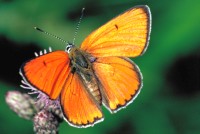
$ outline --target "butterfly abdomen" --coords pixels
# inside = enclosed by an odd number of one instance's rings
[[[93,72],[89,72],[87,73],[80,73],[81,77],[83,80],[83,82],[86,87],[87,90],[88,88],[89,93],[94,97],[96,101],[100,104],[102,103],[102,99],[101,92],[100,92],[98,84],[94,76]],[[86,77],[90,77],[88,78],[86,80]]]

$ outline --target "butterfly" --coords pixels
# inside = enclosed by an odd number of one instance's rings
[[[46,53],[47,54],[42,54],[24,63],[20,69],[20,73],[23,77],[23,81],[33,89],[41,91],[51,100],[59,100],[60,106],[63,113],[63,118],[71,125],[75,127],[87,127],[92,126],[104,119],[101,106],[103,105],[112,113],[114,113],[125,107],[129,104],[136,98],[140,91],[142,86],[142,75],[137,65],[128,58],[126,57],[135,57],[143,54],[147,48],[149,42],[151,27],[151,15],[149,7],[145,5],[141,5],[132,8],[117,16],[93,32],[84,40],[80,46],[80,48],[71,43],[67,44],[66,49],[61,51],[60,50]]]

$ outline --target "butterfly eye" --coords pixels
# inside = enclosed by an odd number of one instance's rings
[[[72,44],[68,44],[65,50],[67,53],[70,53],[71,49],[73,46]]]
[[[69,54],[71,50],[71,48],[72,47],[68,46],[67,45],[66,50]]]

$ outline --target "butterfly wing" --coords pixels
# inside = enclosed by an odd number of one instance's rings
[[[98,58],[93,64],[94,71],[101,86],[100,86],[102,91],[103,101],[104,105],[112,112],[115,112],[127,105],[137,96],[142,86],[142,76],[137,66],[130,60],[125,58],[113,57],[104,57],[102,58]]]
[[[57,99],[66,80],[68,76],[70,71],[70,67],[69,65],[70,61],[67,53],[63,51],[56,51],[38,57],[29,61],[22,65],[21,70],[20,68],[20,73],[23,77],[25,82],[29,84],[33,88],[41,91],[49,96],[49,98],[53,99]]]
[[[76,73],[73,74],[71,73],[68,78],[64,87],[61,94],[61,105],[63,112],[65,118],[68,123],[73,126],[78,127],[86,127],[93,126],[93,124],[97,123],[103,120],[103,115],[100,107],[97,103],[93,97],[88,91],[85,87],[80,78]]]
[[[95,57],[117,56],[134,57],[140,55],[144,52],[148,45],[151,23],[151,15],[148,6],[138,6],[133,8],[132,8],[121,14],[105,24],[95,31],[90,34],[83,42],[81,45],[81,49],[91,54]]]

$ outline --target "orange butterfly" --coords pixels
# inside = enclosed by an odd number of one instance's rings
[[[148,44],[151,27],[151,14],[148,6],[136,6],[119,15],[89,35],[83,42],[80,48],[77,47],[73,44],[68,44],[65,51],[56,51],[43,54],[23,64],[20,70],[20,73],[23,77],[23,83],[33,89],[39,90],[49,97],[52,100],[58,100],[61,108],[63,112],[64,118],[70,125],[77,127],[85,127],[92,126],[104,119],[101,107],[102,103],[112,114],[131,103],[139,93],[142,86],[142,75],[136,64],[126,57],[135,57],[143,54],[147,48]]]

